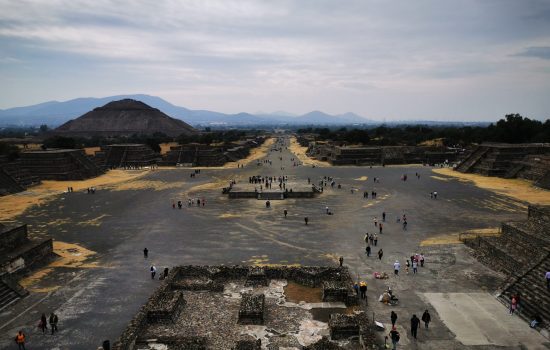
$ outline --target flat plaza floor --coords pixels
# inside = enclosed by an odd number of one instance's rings
[[[27,349],[96,349],[106,338],[113,342],[159,283],[149,277],[149,268],[153,263],[160,271],[166,266],[193,264],[274,264],[335,265],[339,256],[357,277],[368,282],[368,312],[377,320],[388,324],[391,309],[397,312],[402,349],[546,349],[546,339],[515,317],[507,316],[505,308],[491,294],[503,280],[503,276],[488,269],[471,257],[468,249],[457,241],[457,234],[468,230],[498,227],[502,221],[526,219],[526,204],[476,187],[470,183],[433,173],[432,168],[423,166],[393,167],[327,167],[293,166],[293,155],[287,150],[267,153],[272,165],[254,162],[240,169],[204,169],[194,178],[190,178],[191,169],[159,169],[119,186],[99,187],[93,196],[85,191],[61,194],[40,206],[33,206],[13,220],[29,224],[29,231],[36,236],[48,235],[64,246],[74,255],[74,263],[54,264],[32,276],[26,281],[31,296],[0,312],[0,348],[15,348],[14,335],[21,328],[27,333]],[[271,208],[265,208],[265,201],[253,199],[230,199],[220,191],[232,180],[248,183],[248,177],[254,175],[274,176],[287,175],[293,183],[319,182],[324,176],[333,177],[342,188],[329,188],[313,199],[271,200]],[[403,266],[412,253],[424,253],[427,264],[415,275],[405,273],[404,268],[398,277],[393,276],[393,263],[398,259]],[[420,329],[417,342],[410,339],[409,324],[413,312],[419,317],[425,309],[431,310],[432,322],[429,330]],[[54,336],[41,334],[36,326],[41,315],[53,311],[60,315],[59,333]],[[364,232],[379,232],[372,220],[382,218],[382,212],[386,212],[386,220],[371,258],[365,255]],[[378,296],[389,285],[400,298],[399,306],[390,307],[377,302]],[[188,198],[206,199],[205,207],[187,206]],[[389,280],[374,280],[375,271],[391,274]],[[405,232],[397,221],[405,213],[409,226]],[[172,209],[172,203],[180,200],[185,204],[182,209]],[[375,255],[380,247],[385,252],[381,261]],[[149,249],[149,259],[144,259],[142,251],[145,246]],[[432,191],[438,191],[438,200],[429,199]],[[335,215],[325,215],[327,205]],[[369,199],[363,199],[363,191],[369,191]],[[371,191],[377,191],[377,199],[371,199]],[[400,180],[403,173],[408,175],[408,181]],[[309,217],[309,225],[304,225],[304,216]],[[84,261],[81,254],[90,254]]]

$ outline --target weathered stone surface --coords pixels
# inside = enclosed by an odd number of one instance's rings
[[[331,314],[329,321],[330,333],[332,340],[340,340],[359,336],[359,326],[357,318],[355,315]]]
[[[239,323],[244,324],[251,324],[260,325],[264,323],[265,296],[264,294],[259,294],[244,293],[242,296],[239,312]]]
[[[266,275],[265,270],[262,268],[254,268],[249,272],[245,285],[250,286],[267,286],[269,282]]]
[[[137,344],[148,344],[153,338],[156,344],[165,344],[171,349],[187,348],[198,349],[206,348],[211,349],[256,349],[261,346],[257,339],[267,339],[265,346],[270,349],[280,346],[293,346],[302,342],[310,344],[320,338],[320,334],[329,334],[329,324],[312,320],[312,315],[308,309],[290,305],[282,305],[284,301],[284,280],[302,283],[308,286],[319,286],[334,279],[338,285],[352,285],[352,280],[346,268],[327,267],[287,267],[283,266],[258,268],[249,266],[181,266],[172,268],[169,275],[136,316],[114,346],[114,349],[135,350]],[[248,283],[251,275],[259,279],[280,280],[267,286],[262,284]],[[180,294],[185,300],[185,306],[177,309]],[[217,292],[212,286],[222,286],[224,294]],[[189,345],[189,339],[198,339],[197,344]]]

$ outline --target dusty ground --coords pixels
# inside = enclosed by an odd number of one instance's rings
[[[170,149],[173,146],[177,146],[180,144],[177,142],[169,142],[167,143],[163,143],[159,144],[159,145],[161,149],[160,154],[163,155],[167,153]]]
[[[86,154],[87,155],[94,156],[95,154],[95,152],[97,152],[101,150],[101,147],[97,146],[99,147],[85,147],[84,150]]]
[[[507,179],[496,177],[488,177],[476,174],[467,174],[458,172],[448,168],[443,168],[439,169],[434,169],[433,172],[439,174],[458,179],[458,181],[466,181],[473,182],[477,187],[489,190],[498,194],[501,194],[515,199],[521,201],[533,204],[550,205],[550,191],[538,188],[534,186],[532,181],[521,179]],[[448,181],[448,178],[435,176],[436,179],[444,181]]]
[[[313,165],[323,167],[331,166],[330,163],[318,160],[312,159],[306,155],[307,148],[300,145],[297,141],[296,137],[291,137],[290,139],[289,150],[299,159],[302,164],[307,165]]]
[[[119,185],[102,185],[93,196],[76,189],[90,187],[73,184],[76,193],[62,193],[68,184],[58,184],[44,194],[50,196],[38,205],[30,204],[10,212],[14,196],[2,197],[0,213],[10,220],[29,224],[30,233],[35,237],[52,236],[56,241],[56,250],[66,254],[59,266],[49,266],[25,280],[32,294],[0,313],[0,348],[11,348],[16,330],[22,328],[28,333],[28,349],[95,349],[105,339],[114,340],[156,287],[159,281],[150,279],[148,270],[152,263],[159,268],[183,264],[256,264],[334,265],[340,255],[357,279],[368,282],[368,312],[381,322],[388,323],[391,308],[376,301],[381,292],[390,285],[400,299],[400,304],[394,308],[399,316],[398,325],[402,331],[401,349],[479,349],[460,342],[444,312],[440,315],[435,301],[425,297],[425,293],[492,293],[504,280],[504,276],[489,270],[472,258],[470,252],[456,238],[459,233],[471,231],[493,234],[502,221],[525,219],[527,203],[501,192],[478,187],[474,181],[462,181],[422,166],[396,167],[331,167],[293,166],[289,158],[296,157],[288,151],[270,152],[266,146],[260,154],[273,162],[273,167],[252,161],[245,168],[205,169],[195,178],[189,178],[190,169],[171,169],[120,174]],[[245,182],[250,175],[287,175],[295,181],[318,181],[328,175],[343,186],[341,190],[328,188],[315,199],[271,201],[271,208],[266,210],[264,202],[252,199],[230,200],[220,192],[230,179]],[[395,278],[391,266],[396,259],[402,262],[414,252],[426,254],[426,266],[416,275],[403,273]],[[423,332],[415,346],[407,330],[410,316],[429,308],[433,321],[429,332]],[[373,223],[374,217],[380,218],[386,212],[386,222],[373,253],[383,248],[383,260],[365,255],[364,232],[377,230]],[[55,336],[44,336],[37,331],[36,324],[41,313],[55,311],[60,315],[60,333]],[[207,206],[172,209],[172,200],[186,201],[191,197],[206,198]],[[525,323],[513,323],[514,332],[531,332]],[[372,274],[377,271],[391,274],[388,280],[375,280]],[[407,215],[409,225],[406,232],[395,219]],[[536,337],[528,337],[532,343],[524,343],[524,349],[544,342]],[[431,191],[439,191],[438,200],[429,199]],[[143,259],[143,247],[149,248],[149,259]],[[378,199],[370,199],[370,191],[377,191]],[[399,180],[404,173],[410,174],[407,182]],[[330,216],[325,214],[326,205],[335,213]],[[498,339],[488,339],[495,347],[500,344]],[[498,349],[520,349],[518,344]],[[363,199],[362,191],[369,191],[369,199]],[[304,216],[309,216],[309,225],[304,225]],[[284,218],[282,209],[288,209],[288,217]],[[380,178],[380,183],[373,183],[372,177]],[[33,192],[24,192],[24,196],[33,196]],[[280,155],[285,161],[276,163]],[[297,295],[308,293],[295,291]]]
[[[122,186],[128,186],[127,181],[138,178],[146,174],[148,171],[140,170],[110,170],[105,174],[95,178],[79,181],[43,181],[40,185],[35,186],[24,192],[14,194],[2,197],[0,204],[0,221],[8,221],[21,214],[30,207],[43,205],[50,200],[54,200],[56,196],[66,191],[69,186],[73,187],[73,191],[84,191],[90,187],[102,188],[108,185],[115,189],[117,185]]]

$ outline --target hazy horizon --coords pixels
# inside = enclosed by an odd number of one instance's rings
[[[133,1],[93,2],[61,0],[53,2],[0,0],[0,77],[3,81],[0,97],[0,109],[31,105],[52,100],[63,101],[81,97],[98,97],[139,93],[160,97],[175,105],[195,110],[203,109],[225,113],[283,111],[298,115],[317,110],[332,114],[351,112],[376,121],[432,120],[437,121],[495,121],[512,112],[544,121],[550,115],[550,2],[539,0],[516,1],[502,0],[447,2],[432,0],[413,2],[341,1],[173,1],[137,4]]]

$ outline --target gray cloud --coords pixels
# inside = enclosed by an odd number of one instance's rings
[[[548,60],[550,60],[550,46],[545,46],[547,47],[529,47],[527,48],[523,51],[515,55],[516,56],[532,57],[537,58]]]
[[[384,2],[359,0],[339,1],[320,0],[282,1],[224,0],[108,1],[58,0],[49,2],[34,0],[0,0],[0,45],[4,59],[0,61],[0,78],[11,83],[0,88],[0,108],[52,99],[65,99],[86,95],[102,96],[112,93],[140,92],[159,95],[189,108],[205,108],[228,112],[283,109],[299,113],[315,109],[336,113],[352,110],[371,117],[394,116],[399,119],[422,117],[453,118],[462,114],[464,118],[499,117],[502,109],[518,110],[517,106],[527,100],[525,114],[543,117],[550,107],[550,102],[536,94],[514,98],[514,91],[532,90],[550,93],[550,80],[542,78],[540,72],[548,71],[548,48],[550,44],[550,2],[542,0],[501,0],[446,2],[431,0]],[[477,101],[466,108],[453,102],[456,97],[470,95]],[[545,60],[523,60],[521,65],[516,64],[519,56],[543,58]],[[433,95],[446,103],[433,104]]]

